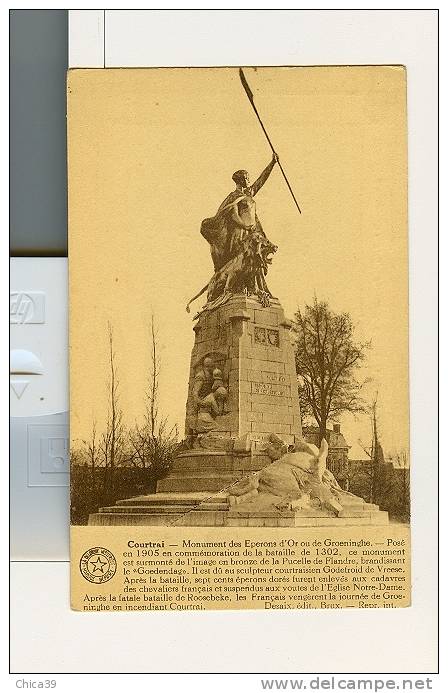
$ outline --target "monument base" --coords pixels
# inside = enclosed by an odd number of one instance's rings
[[[201,450],[189,450],[180,454],[174,461],[168,476],[158,481],[157,486],[157,494],[162,493],[218,492],[231,489],[229,488],[242,479],[266,466],[270,461],[266,454],[260,453],[251,454],[246,452],[239,454],[234,452]]]
[[[253,296],[238,293],[212,310],[202,311],[195,325],[195,343],[192,352],[186,414],[185,443],[189,446],[175,458],[167,477],[157,482],[157,493],[118,501],[114,506],[101,508],[89,517],[89,525],[118,525],[298,527],[341,525],[383,525],[388,523],[388,515],[376,506],[343,491],[325,467],[328,450],[320,451],[303,440],[294,352],[290,335],[291,326],[277,300],[272,298],[266,306]]]
[[[113,506],[100,508],[99,512],[89,516],[89,525],[102,526],[149,526],[160,525],[164,526],[277,527],[359,526],[364,525],[380,526],[389,524],[388,512],[380,511],[378,505],[367,503],[362,499],[344,492],[340,493],[343,510],[336,515],[323,509],[311,508],[296,510],[279,510],[271,505],[260,509],[255,498],[240,505],[231,505],[228,492],[214,493],[204,492],[190,493],[182,492],[166,493],[160,492],[119,501]]]

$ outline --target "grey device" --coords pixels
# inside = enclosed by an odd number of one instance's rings
[[[69,560],[69,460],[67,452],[68,440],[68,413],[39,417],[25,417],[21,419],[11,418],[11,473],[10,477],[11,489],[11,560]]]
[[[68,12],[64,10],[10,10],[10,251],[12,256],[67,256],[67,165],[66,142],[66,77],[68,66]]]
[[[66,258],[11,258],[10,329],[11,340],[10,363],[11,458],[10,462],[11,556],[14,560],[69,560],[69,438],[68,415],[68,336],[67,315],[68,275]]]
[[[10,375],[11,429],[10,452],[11,559],[16,560],[69,560],[69,505],[67,283],[67,191],[66,156],[66,73],[68,66],[68,10],[10,10],[10,249],[11,253],[10,312],[11,356]]]

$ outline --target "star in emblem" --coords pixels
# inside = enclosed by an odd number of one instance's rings
[[[96,561],[92,560],[90,562],[93,567],[92,572],[94,572],[98,571],[102,573],[104,573],[104,567],[107,563],[106,559],[103,561],[100,556],[97,556],[97,557]]]

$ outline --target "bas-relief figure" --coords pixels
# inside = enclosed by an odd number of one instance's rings
[[[217,417],[227,413],[225,406],[228,394],[228,390],[224,382],[222,370],[214,365],[213,359],[207,356],[203,360],[202,364],[197,369],[194,377],[193,392],[193,396],[197,409],[196,421],[194,429],[197,434],[201,434],[215,429]]]

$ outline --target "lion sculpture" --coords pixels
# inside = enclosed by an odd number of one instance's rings
[[[256,295],[263,305],[269,305],[269,298],[273,298],[266,284],[265,276],[272,261],[272,256],[277,250],[277,246],[270,242],[263,233],[256,230],[248,234],[242,242],[242,249],[240,253],[231,259],[215,273],[209,282],[188,303],[186,309],[190,313],[190,304],[207,291],[207,303],[204,309],[209,310],[225,303],[232,294],[241,293],[248,295]]]

